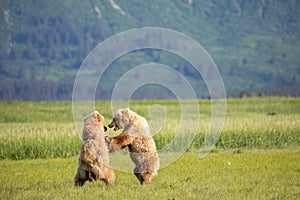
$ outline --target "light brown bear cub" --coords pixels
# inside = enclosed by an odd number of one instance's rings
[[[146,119],[134,112],[128,108],[127,108],[117,110],[113,117],[112,122],[108,125],[111,129],[113,126],[115,131],[123,128],[123,132],[119,135],[114,137],[106,137],[108,148],[110,152],[114,152],[118,150],[122,149],[128,146],[129,151],[131,160],[135,163],[134,174],[138,179],[141,184],[145,184],[150,183],[153,176],[157,174],[157,170],[159,169],[159,159],[156,148],[155,143],[149,131],[149,127]]]
[[[80,154],[78,162],[78,168],[77,173],[75,177],[75,186],[83,186],[87,180],[91,181],[99,179],[99,180],[103,180],[106,184],[110,184],[114,183],[115,179],[113,168],[109,166],[109,162],[108,149],[104,139],[106,127],[104,125],[104,118],[99,112],[95,111],[90,114],[84,119],[84,126],[82,134],[82,145]]]

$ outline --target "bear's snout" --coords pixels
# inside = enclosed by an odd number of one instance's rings
[[[114,122],[113,121],[107,126],[110,128],[114,127]]]
[[[109,128],[113,128],[114,126],[114,131],[116,131],[120,129],[117,124],[113,121],[108,125]]]

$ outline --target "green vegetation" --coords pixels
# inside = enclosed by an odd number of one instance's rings
[[[299,170],[300,150],[300,98],[283,98],[273,97],[267,98],[228,99],[227,104],[227,115],[223,131],[217,145],[209,155],[202,159],[199,158],[199,148],[209,127],[210,117],[210,100],[200,100],[200,128],[197,132],[194,140],[188,151],[177,160],[169,165],[164,165],[153,179],[152,184],[141,187],[132,173],[127,173],[118,166],[119,160],[112,159],[111,164],[116,168],[116,184],[107,187],[102,181],[87,183],[83,188],[73,186],[80,146],[80,138],[74,127],[70,102],[0,102],[0,196],[4,199],[93,199],[97,198],[126,199],[297,199],[300,194]],[[160,133],[154,137],[159,150],[172,140],[180,119],[180,112],[179,101],[163,101],[130,101],[130,107],[147,118],[151,122],[148,111],[154,105],[161,105],[167,113],[167,119]],[[106,125],[111,118],[110,102],[96,102],[95,107],[106,117]],[[169,158],[170,154],[161,152],[160,157],[162,161]],[[109,135],[117,134],[110,131]]]
[[[122,10],[116,10],[108,0],[72,1],[38,1],[29,0],[25,2],[19,1],[3,0],[0,4],[0,86],[0,99],[39,100],[70,100],[75,75],[82,62],[89,52],[100,42],[115,34],[129,29],[148,26],[169,28],[183,33],[191,37],[204,46],[218,66],[224,80],[226,89],[229,94],[235,96],[251,95],[286,94],[296,96],[300,94],[299,87],[300,79],[299,62],[300,2],[293,0],[284,1],[268,0],[247,1],[243,0],[213,1],[196,0],[191,3],[187,1],[163,1],[157,0],[149,1],[131,0],[130,2],[115,0]],[[208,96],[202,81],[199,85],[199,74],[184,60],[176,56],[157,50],[142,50],[122,57],[111,64],[107,77],[109,83],[113,83],[121,76],[120,72],[125,72],[136,65],[154,62],[165,64],[174,68],[184,75],[191,83],[201,97]],[[98,98],[108,99],[114,84],[109,84]],[[170,97],[166,91],[161,91],[159,96],[152,95],[152,98]],[[161,37],[157,36],[151,39],[161,41]],[[153,90],[147,88],[147,95]],[[146,98],[140,94],[139,99]]]
[[[282,150],[245,150],[238,154],[231,150],[212,153],[203,159],[199,159],[198,154],[194,152],[187,153],[182,157],[167,167],[158,171],[158,176],[154,177],[151,185],[140,186],[138,182],[132,173],[121,172],[116,170],[116,181],[114,185],[108,186],[99,181],[86,184],[83,188],[73,187],[77,164],[77,157],[61,159],[44,159],[13,161],[5,160],[0,162],[0,194],[2,199],[120,199],[296,199],[300,196],[299,169],[300,150],[297,146],[296,148],[286,148]]]
[[[69,157],[78,154],[81,142],[80,138],[80,134],[76,132],[73,122],[71,108],[71,103],[67,102],[0,102],[0,159],[11,159],[40,158]],[[300,143],[300,109],[300,99],[296,98],[252,98],[239,100],[229,99],[227,103],[227,115],[223,131],[215,147],[221,149],[258,148],[280,148],[298,146]],[[158,149],[161,149],[171,142],[177,132],[178,127],[180,123],[180,111],[179,102],[173,101],[133,101],[129,103],[131,108],[147,118],[151,124],[151,119],[148,112],[153,105],[159,105],[163,107],[167,114],[166,122],[159,133],[154,136]],[[200,112],[200,125],[199,130],[195,130],[195,137],[189,149],[190,151],[199,150],[204,140],[205,134],[209,131],[210,119],[210,101],[206,100],[199,100]],[[103,114],[108,124],[112,114],[110,101],[105,102],[96,102],[95,107]],[[185,141],[186,133],[178,133],[181,141]],[[117,134],[110,130],[108,133],[110,135]],[[267,115],[271,112],[275,112],[277,115]]]

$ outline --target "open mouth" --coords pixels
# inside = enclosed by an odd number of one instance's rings
[[[114,131],[120,130],[118,129],[120,128],[116,125],[115,124]]]
[[[114,126],[114,131],[116,131],[120,129],[115,121],[115,119],[111,120],[113,121],[108,125],[109,128],[113,128]]]

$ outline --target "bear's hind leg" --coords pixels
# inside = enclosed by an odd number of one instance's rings
[[[141,184],[143,184],[143,180],[140,172],[140,168],[137,166],[133,169],[135,170],[133,171],[135,176],[136,176],[140,183]]]
[[[101,179],[107,184],[105,185],[113,184],[115,181],[115,176],[113,168],[112,168],[108,166],[106,166],[104,172],[105,170],[105,178]]]
[[[96,180],[96,175],[92,172],[88,172],[88,180],[91,182],[95,180]]]
[[[75,181],[74,185],[77,186],[83,186],[86,181],[89,180],[89,172],[86,171],[79,167],[77,171],[77,173],[75,177]]]
[[[149,172],[144,172],[140,174],[141,178],[141,184],[149,184],[151,182],[153,175],[153,173]]]
[[[97,161],[96,165],[94,165],[91,167],[91,171],[95,174],[96,179],[104,181],[107,184],[113,184],[115,181],[115,177],[113,168],[104,164],[101,162]]]

